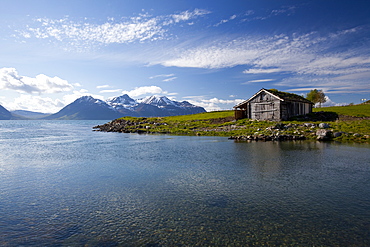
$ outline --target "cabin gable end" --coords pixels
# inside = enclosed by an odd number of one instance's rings
[[[262,89],[247,100],[242,102],[234,107],[235,114],[235,118],[238,119],[247,118],[259,120],[263,120],[278,121],[287,120],[292,117],[299,115],[304,115],[312,112],[312,107],[313,103],[309,101],[298,95],[282,92],[275,90],[270,90]]]

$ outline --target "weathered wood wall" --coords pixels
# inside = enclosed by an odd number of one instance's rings
[[[280,119],[280,100],[275,97],[272,96],[272,95],[261,92],[260,94],[253,98],[250,102],[250,107],[251,113],[250,115],[252,119],[266,120],[279,121]]]
[[[262,92],[249,100],[244,104],[239,105],[235,110],[235,118],[237,119],[248,118],[262,120],[279,121],[283,120],[287,120],[294,116],[300,115],[304,115],[312,112],[312,104],[298,101],[287,100],[283,101],[276,97],[270,94]]]
[[[286,102],[282,102],[282,105],[281,110],[282,108],[281,114],[281,118],[282,120],[286,120],[294,116],[303,115],[307,114],[311,112],[312,112],[312,105],[308,103],[300,102],[296,102],[284,101]]]

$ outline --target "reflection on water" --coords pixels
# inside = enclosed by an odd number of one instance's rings
[[[182,137],[91,132],[91,127],[99,123],[90,121],[0,121],[0,226],[0,245],[5,246],[172,246],[217,245],[230,246],[260,245],[337,246],[369,246],[370,209],[370,149],[368,145],[340,145],[332,143],[304,142],[263,142],[239,143],[216,137]]]

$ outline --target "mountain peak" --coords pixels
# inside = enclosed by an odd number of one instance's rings
[[[89,101],[90,100],[94,100],[94,98],[92,96],[88,95],[84,96],[81,97],[77,99],[79,100],[84,100]]]
[[[101,103],[105,104],[105,102],[99,99],[95,99],[95,98],[89,95],[85,96],[83,96],[79,98],[76,101],[75,99],[75,103],[92,103],[103,104]]]
[[[107,102],[109,102],[111,104],[123,104],[127,105],[136,104],[136,101],[130,97],[126,94],[119,96],[108,99]]]
[[[142,100],[141,103],[146,104],[157,106],[165,106],[172,105],[176,106],[177,105],[176,103],[165,96],[153,96],[155,95],[148,97]]]
[[[120,96],[111,98],[106,101],[106,103],[112,107],[117,110],[127,109],[129,110],[138,104],[138,102],[130,97],[126,94]]]

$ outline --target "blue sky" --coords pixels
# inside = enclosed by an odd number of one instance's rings
[[[105,99],[127,93],[133,98],[138,99],[150,95],[166,96],[177,101],[185,100],[210,110],[230,109],[242,100],[247,99],[261,88],[272,88],[304,95],[312,89],[322,89],[327,96],[329,105],[359,103],[363,99],[370,99],[370,2],[365,0],[343,1],[322,0],[306,1],[246,0],[242,1],[226,0],[204,0],[200,1],[186,0],[137,0],[133,1],[119,0],[20,0],[0,1],[2,12],[0,19],[0,104],[10,110],[19,109],[54,113],[82,95],[91,95],[97,98]]]

